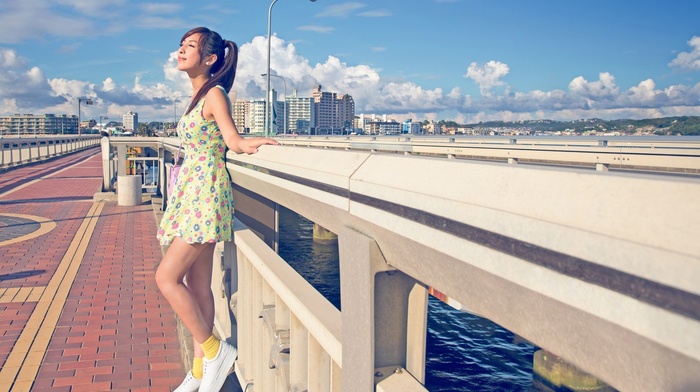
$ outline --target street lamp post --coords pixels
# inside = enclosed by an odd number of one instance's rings
[[[93,100],[89,98],[78,98],[78,135],[81,136],[81,103],[83,103],[86,105],[91,105],[93,104]]]
[[[104,131],[103,127],[102,126],[102,119],[104,118],[106,121],[108,118],[108,117],[100,115],[99,117],[100,125],[100,132]]]
[[[285,98],[284,102],[283,123],[283,136],[286,137],[287,123],[287,104],[286,102],[287,98],[286,79],[281,76],[277,75],[261,74],[261,76],[271,76],[279,78],[284,82],[284,94]]]
[[[267,47],[267,65],[266,96],[265,100],[266,104],[265,111],[265,123],[264,132],[266,137],[269,136],[270,120],[270,86],[271,64],[271,15],[272,9],[274,5],[278,0],[273,0],[269,6],[268,15]],[[315,2],[317,0],[310,0],[311,2]],[[286,101],[286,93],[285,95],[285,103]]]

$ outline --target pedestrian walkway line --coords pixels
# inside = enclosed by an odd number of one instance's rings
[[[23,184],[19,185],[16,187],[5,192],[0,194],[0,198],[1,198],[10,194],[17,191],[34,184],[41,180],[41,179],[45,179],[44,178],[43,176],[42,178],[33,180]]]
[[[3,241],[0,241],[0,246],[4,246],[24,241],[41,236],[53,230],[56,226],[55,222],[44,217],[37,216],[25,214],[17,214],[4,212],[0,212],[0,216],[7,216],[17,218],[22,218],[35,221],[40,225],[39,229],[31,233],[21,236]]]
[[[33,286],[35,287],[7,288],[0,288],[0,304],[6,303],[17,302],[35,302],[39,300],[45,289],[45,286]]]
[[[48,284],[42,292],[35,308],[0,372],[0,392],[10,391],[17,392],[29,391],[35,379],[64,306],[68,295],[88,246],[100,215],[104,207],[104,202],[93,203],[93,205],[78,229],[76,234]]]

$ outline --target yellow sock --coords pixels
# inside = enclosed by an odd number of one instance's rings
[[[193,361],[192,370],[192,374],[194,378],[198,379],[202,379],[203,375],[203,359],[200,357],[194,357]]]
[[[204,352],[204,356],[209,360],[213,359],[217,354],[219,350],[220,343],[219,339],[212,334],[205,342],[200,345]]]

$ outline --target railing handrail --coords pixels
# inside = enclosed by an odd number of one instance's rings
[[[475,138],[435,137],[430,138],[409,136],[395,137],[377,137],[363,136],[331,137],[316,136],[312,137],[290,137],[279,139],[283,145],[350,150],[362,150],[393,153],[434,155],[438,156],[509,161],[509,163],[530,162],[557,165],[585,165],[601,169],[601,166],[638,169],[667,172],[672,171],[691,173],[700,173],[700,137],[680,137],[676,140],[667,140],[667,138],[587,138],[565,137],[556,138],[536,137],[523,138],[509,137],[483,137]]]
[[[357,282],[366,293],[378,271],[385,271],[387,278],[402,274],[451,297],[465,308],[491,320],[622,390],[679,390],[688,385],[700,385],[700,285],[700,245],[695,238],[700,229],[700,182],[696,177],[629,173],[602,173],[583,169],[502,164],[463,159],[444,159],[373,153],[374,148],[355,150],[285,146],[262,146],[256,155],[227,153],[227,167],[236,185],[285,206],[340,236],[342,323],[374,323],[374,298],[353,298],[352,285]],[[367,376],[367,363],[374,364],[374,351],[367,352],[368,336],[345,327],[342,332],[343,386],[349,386]],[[180,141],[162,139],[162,147],[173,152]],[[638,152],[620,148],[620,156],[634,157]],[[396,153],[407,146],[392,141]],[[359,342],[344,340],[350,336],[366,339]],[[348,275],[360,281],[348,283]]]
[[[0,168],[23,165],[29,163],[42,160],[99,145],[100,141],[100,137],[95,135],[89,135],[82,137],[75,135],[37,135],[26,137],[22,137],[3,135],[0,139]]]
[[[375,240],[389,265],[459,301],[464,306],[623,389],[635,389],[643,385],[666,389],[665,380],[638,371],[652,366],[638,349],[654,342],[656,358],[687,358],[666,370],[682,379],[694,378],[689,369],[700,364],[700,248],[694,237],[700,226],[700,183],[695,179],[653,175],[634,175],[457,160],[421,158],[353,151],[264,146],[253,156],[228,154],[227,166],[235,183],[287,207],[341,236],[350,227]],[[639,366],[601,364],[602,351],[610,350]],[[621,340],[582,356],[580,345],[600,339],[610,340],[613,335]],[[597,327],[572,331],[566,319],[575,319]],[[625,343],[628,332],[637,335],[638,345]],[[668,194],[678,198],[669,203]]]

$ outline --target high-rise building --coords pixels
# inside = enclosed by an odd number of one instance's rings
[[[250,133],[259,134],[265,134],[265,116],[266,100],[256,100],[250,102],[248,111],[246,115],[246,128],[249,129]]]
[[[285,105],[285,101],[278,101],[276,93],[275,92],[273,101],[272,126],[272,130],[273,134],[281,134],[286,131],[288,127],[286,126],[287,116],[287,111]]]
[[[309,97],[297,97],[297,91],[294,89],[293,96],[285,97],[287,117],[287,133],[310,134],[312,129],[315,128],[315,107],[313,98]]]
[[[352,128],[354,119],[355,107],[353,98],[348,94],[340,94],[328,92],[322,92],[322,85],[317,85],[312,91],[311,95],[314,100],[315,108],[314,118],[315,126],[315,134],[324,134],[341,133]]]
[[[247,100],[237,99],[232,99],[232,117],[235,124],[240,134],[241,133],[251,133],[250,123],[247,117],[250,110],[251,102]]]
[[[78,133],[78,115],[63,115],[45,114],[41,115],[25,114],[15,114],[7,116],[0,116],[0,135],[40,134],[73,134]]]
[[[138,132],[138,113],[131,111],[129,111],[123,115],[123,127],[125,131],[130,131],[134,133]]]

